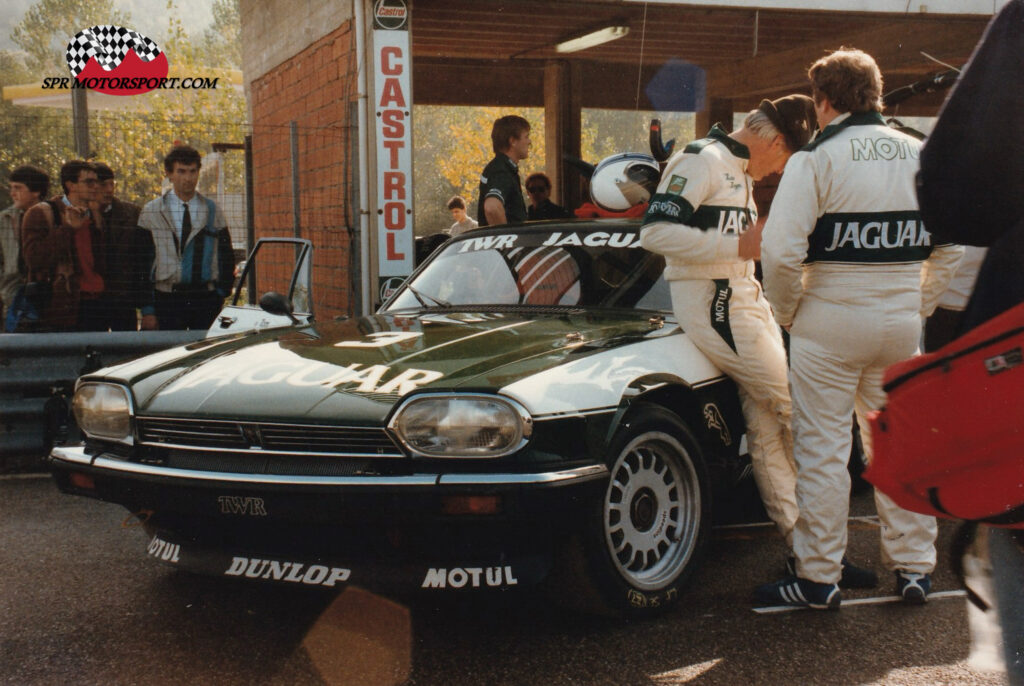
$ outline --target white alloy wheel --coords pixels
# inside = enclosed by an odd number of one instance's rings
[[[704,513],[699,477],[689,453],[675,437],[662,431],[653,430],[634,436],[621,451],[610,470],[611,476],[604,503],[604,533],[608,551],[617,570],[631,587],[644,591],[657,591],[674,582],[687,566],[698,545]]]

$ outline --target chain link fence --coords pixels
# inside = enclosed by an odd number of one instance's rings
[[[355,135],[345,126],[252,126],[245,122],[214,123],[207,118],[171,119],[148,113],[90,112],[88,119],[88,151],[84,156],[75,149],[75,131],[71,110],[2,107],[0,119],[0,208],[11,205],[8,182],[12,169],[23,164],[37,165],[51,177],[49,196],[61,195],[60,166],[68,160],[84,158],[108,164],[115,172],[116,198],[141,206],[171,188],[163,173],[163,157],[177,143],[194,146],[203,156],[198,191],[216,202],[227,220],[236,264],[244,260],[255,238],[263,236],[295,236],[311,240],[315,248],[313,310],[320,320],[350,313],[358,281],[353,253],[357,218],[349,190],[354,187],[351,141]],[[283,262],[265,266],[266,270],[280,270],[284,282],[292,266]],[[101,267],[111,273],[124,265],[109,262]],[[139,258],[123,251],[117,254],[130,260]]]

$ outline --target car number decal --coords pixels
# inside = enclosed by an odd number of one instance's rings
[[[368,334],[365,340],[357,340],[341,341],[334,344],[334,347],[346,348],[379,348],[384,347],[422,336],[422,332],[408,331],[390,331],[386,332],[379,332]]]

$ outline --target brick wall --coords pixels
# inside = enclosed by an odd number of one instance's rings
[[[352,177],[349,172],[355,122],[350,121],[351,103],[356,99],[356,63],[352,21],[348,21],[298,54],[252,82],[250,94],[253,122],[254,198],[254,224],[257,237],[290,236],[294,234],[290,123],[297,123],[301,236],[314,242],[314,310],[320,322],[351,311],[359,305],[353,297],[350,264],[354,246],[350,244],[350,230],[358,221],[357,211],[350,207]]]

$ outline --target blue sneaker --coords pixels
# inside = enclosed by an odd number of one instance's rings
[[[878,584],[878,575],[872,570],[855,566],[844,556],[842,560],[841,577],[838,584],[841,589],[866,589],[875,588]],[[788,556],[786,562],[786,571],[789,576],[796,576],[796,565],[794,556]]]
[[[755,589],[754,600],[760,605],[771,606],[809,607],[815,609],[839,609],[841,602],[841,594],[838,584],[832,583],[819,583],[792,576],[777,582],[761,586]]]
[[[897,587],[897,591],[904,603],[911,604],[923,604],[927,602],[927,597],[930,591],[931,583],[929,574],[914,573],[897,569],[896,573]]]

